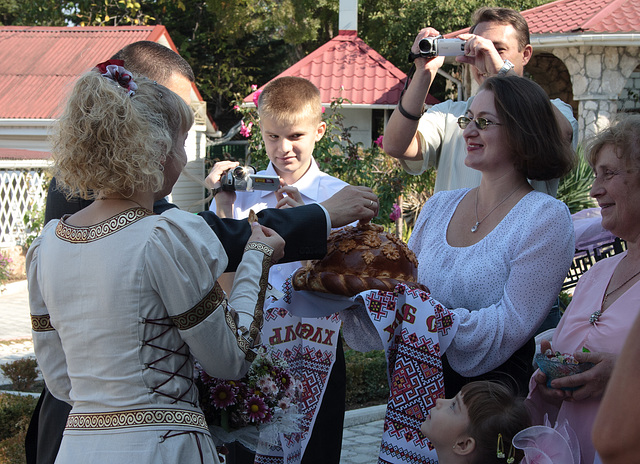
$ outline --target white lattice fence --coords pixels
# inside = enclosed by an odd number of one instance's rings
[[[46,197],[46,181],[44,171],[45,163],[38,162],[31,165],[0,166],[0,247],[13,246],[23,244],[27,233],[23,219],[27,211],[43,208]]]

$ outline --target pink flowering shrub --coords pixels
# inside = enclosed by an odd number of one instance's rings
[[[0,252],[0,285],[6,283],[9,279],[11,275],[12,269],[11,265],[12,263],[12,259]]]
[[[393,222],[395,222],[396,221],[402,217],[402,211],[398,204],[393,202],[392,211],[389,215],[389,219]]]
[[[244,121],[245,120],[241,121],[241,128],[239,132],[240,134],[241,135],[247,138],[251,137],[252,126],[253,128],[253,122],[250,122],[246,125]]]
[[[286,363],[282,360],[274,360],[262,350],[252,364],[248,373],[241,380],[228,380],[210,377],[199,365],[199,382],[201,405],[207,421],[211,425],[218,425],[229,431],[239,429],[243,427],[269,423],[278,410],[285,411],[297,404],[300,393],[301,383],[293,378]]]

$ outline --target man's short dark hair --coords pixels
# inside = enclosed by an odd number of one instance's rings
[[[520,13],[512,9],[507,8],[489,7],[483,7],[475,11],[473,18],[473,26],[469,29],[472,34],[479,23],[492,22],[505,25],[510,25],[515,29],[518,42],[518,50],[521,51],[525,48],[525,46],[530,44],[530,34],[527,21]]]
[[[171,49],[155,42],[149,41],[139,41],[130,44],[121,49],[111,59],[119,59],[125,61],[125,68],[132,72],[142,75],[156,81],[166,86],[173,74],[178,74],[186,78],[191,82],[195,82],[195,77],[192,69],[185,59]]]

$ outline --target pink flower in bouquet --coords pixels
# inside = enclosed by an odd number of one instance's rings
[[[392,209],[392,211],[389,216],[390,220],[394,222],[401,218],[402,214],[402,212],[399,206],[395,203],[394,202]]]
[[[236,393],[231,385],[224,383],[219,383],[216,387],[212,389],[211,396],[214,406],[220,409],[224,409],[236,403]]]
[[[250,123],[246,126],[244,121],[245,120],[241,121],[241,128],[239,132],[243,137],[249,138],[251,135],[251,131],[253,124],[253,122],[248,122]]]
[[[276,395],[278,392],[278,387],[271,377],[265,376],[258,380],[257,384],[260,390],[264,395],[269,396]]]
[[[373,142],[381,149],[383,149],[383,135],[381,135]]]
[[[292,379],[289,373],[285,371],[280,371],[276,377],[276,381],[281,389],[286,392],[289,388],[291,385]]]
[[[250,421],[255,422],[267,422],[271,417],[270,413],[269,408],[266,404],[263,399],[257,396],[253,396],[248,399],[246,403],[247,411]]]
[[[282,410],[286,410],[291,406],[292,402],[291,398],[290,398],[286,396],[281,399],[280,399],[278,403],[278,407],[282,409]]]
[[[291,381],[286,391],[285,392],[285,396],[291,398],[296,398],[298,394],[302,391],[302,382],[299,380],[291,377]]]

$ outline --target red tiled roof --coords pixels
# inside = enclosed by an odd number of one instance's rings
[[[353,104],[378,105],[397,105],[407,75],[370,47],[353,32],[342,31],[338,35],[277,76],[294,76],[306,78],[315,84],[320,91],[322,102],[327,104],[340,97],[347,99]],[[427,104],[439,103],[437,99],[428,94]],[[253,93],[243,100],[252,103]]]
[[[528,23],[531,34],[557,34],[575,32],[614,33],[627,32],[640,32],[640,3],[636,0],[558,0],[553,2],[520,12]],[[445,35],[449,38],[468,31],[468,28]]]
[[[30,150],[22,149],[0,148],[0,160],[16,160],[37,159],[46,160],[51,157],[51,153],[43,151],[34,151]]]
[[[640,31],[640,3],[636,0],[560,0],[521,12],[527,20],[532,34],[564,33],[571,32],[601,32],[605,33],[626,32],[635,32]]]
[[[56,116],[60,103],[76,78],[96,64],[109,58],[117,51],[129,43],[141,40],[158,41],[163,35],[174,51],[177,51],[164,26],[86,27],[34,27],[0,26],[0,118],[50,119]]]

